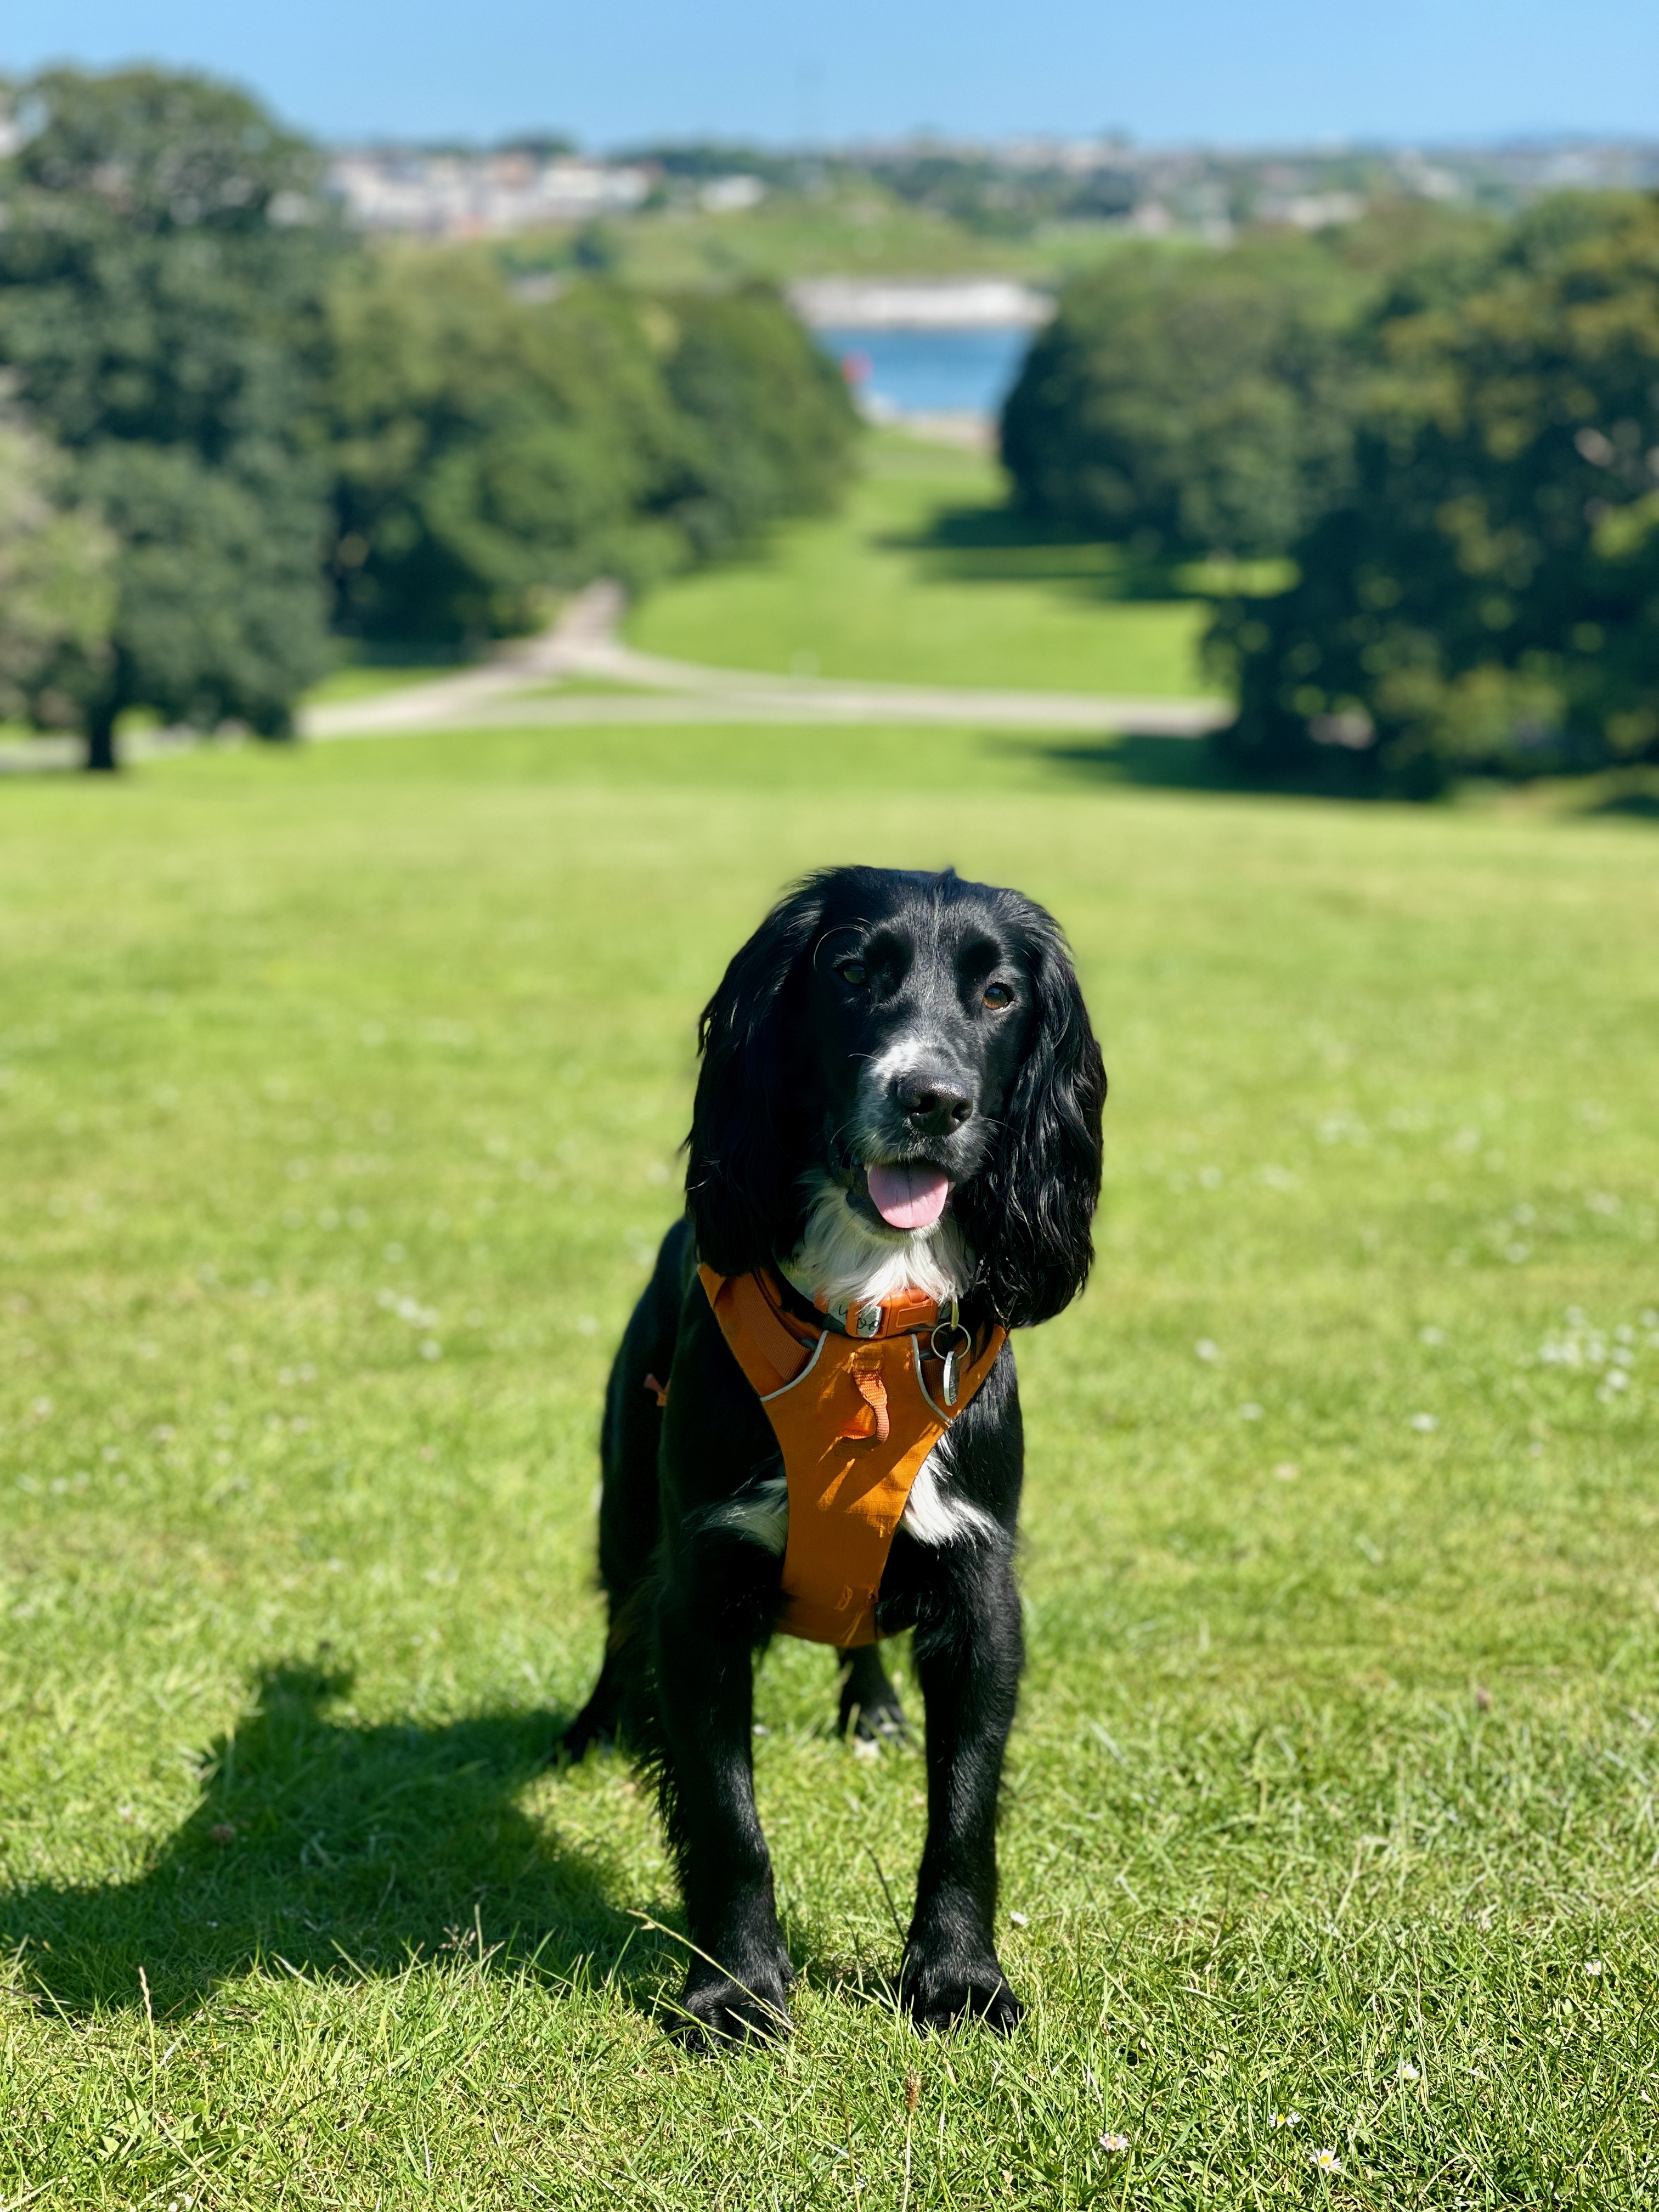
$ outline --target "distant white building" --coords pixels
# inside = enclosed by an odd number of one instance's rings
[[[1367,201],[1364,196],[1353,191],[1334,191],[1320,192],[1262,195],[1254,210],[1261,221],[1283,223],[1310,232],[1357,222],[1366,213]]]
[[[568,156],[544,158],[520,151],[480,155],[445,155],[369,149],[337,152],[330,163],[327,184],[358,228],[456,237],[499,234],[555,224],[580,222],[639,208],[652,190],[653,173],[643,166],[605,164]]]
[[[1048,321],[1054,306],[1050,295],[1015,281],[994,278],[923,281],[826,278],[799,282],[788,289],[791,303],[807,326],[820,329],[915,329],[918,330],[1036,328]]]
[[[767,186],[761,179],[747,173],[736,173],[711,179],[701,186],[697,195],[698,204],[704,211],[716,214],[744,212],[759,204],[767,197]]]

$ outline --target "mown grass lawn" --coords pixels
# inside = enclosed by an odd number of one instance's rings
[[[398,661],[346,660],[310,688],[299,702],[304,708],[353,702],[409,685],[436,680],[454,674],[464,664],[458,656],[445,658],[439,651],[420,658]]]
[[[1659,1691],[1658,875],[1650,828],[1130,790],[1083,758],[963,734],[862,732],[856,774],[814,734],[679,731],[448,737],[186,758],[103,787],[44,779],[0,792],[0,2191],[47,2206],[1642,2206],[1659,2197],[1654,2075]],[[1030,2009],[1016,2038],[918,2041],[891,2011],[890,1984],[921,1832],[920,1754],[860,1759],[832,1739],[827,1656],[781,1644],[760,1674],[756,1765],[799,1985],[787,2051],[718,2063],[683,2057],[655,2014],[679,1981],[678,1913],[648,1802],[615,1760],[561,1774],[542,1763],[595,1667],[602,1623],[590,1582],[595,1422],[607,1354],[675,1200],[695,1012],[726,956],[792,872],[843,858],[963,866],[1045,898],[1072,932],[1113,1075],[1099,1273],[1081,1306],[1020,1347],[1030,1447],[1024,1565],[1030,1657],[1005,1818],[1004,1959]]]
[[[1174,696],[1209,690],[1196,659],[1208,606],[1200,597],[1139,598],[1134,569],[1121,549],[1103,544],[1036,543],[1006,511],[1005,479],[990,459],[882,431],[865,440],[864,471],[839,514],[784,527],[753,560],[717,564],[664,586],[644,599],[628,624],[630,641],[645,650],[710,664],[836,678]]]

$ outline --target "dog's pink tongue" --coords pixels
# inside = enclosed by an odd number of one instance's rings
[[[939,1171],[918,1165],[872,1166],[866,1170],[870,1199],[889,1225],[906,1230],[926,1228],[938,1221],[943,1212],[951,1187],[949,1176]]]

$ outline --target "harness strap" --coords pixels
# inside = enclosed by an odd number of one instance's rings
[[[854,1369],[852,1377],[855,1387],[874,1415],[873,1437],[878,1443],[885,1443],[890,1440],[891,1426],[885,1385],[879,1374],[868,1373]],[[871,1432],[866,1427],[862,1426],[852,1432],[861,1438]]]
[[[702,1266],[698,1272],[711,1305],[717,1309],[721,1285],[738,1327],[725,1331],[746,1377],[763,1401],[793,1381],[801,1370],[811,1340],[793,1330],[775,1298],[769,1296],[762,1278],[753,1274],[723,1279]]]
[[[954,1302],[907,1289],[879,1301],[831,1303],[823,1296],[812,1303],[785,1276],[768,1277],[769,1294],[775,1294],[781,1314],[792,1328],[804,1323],[814,1335],[824,1329],[864,1341],[907,1334],[925,1335],[952,1317]]]
[[[778,1626],[786,1633],[846,1649],[876,1641],[875,1606],[890,1546],[917,1475],[936,1443],[988,1377],[1006,1341],[1006,1331],[994,1326],[977,1346],[969,1340],[953,1406],[942,1404],[944,1363],[934,1358],[932,1388],[924,1364],[924,1332],[910,1328],[870,1340],[809,1326],[785,1307],[777,1285],[766,1272],[728,1279],[700,1266],[699,1279],[727,1343],[766,1412],[781,1451],[788,1488],[789,1528],[781,1578],[785,1602]]]

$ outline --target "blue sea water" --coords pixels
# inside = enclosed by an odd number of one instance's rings
[[[859,396],[882,413],[905,415],[966,412],[995,415],[1017,377],[1033,333],[1022,328],[914,329],[822,328],[815,333],[818,343],[844,366],[853,363],[852,382]]]

